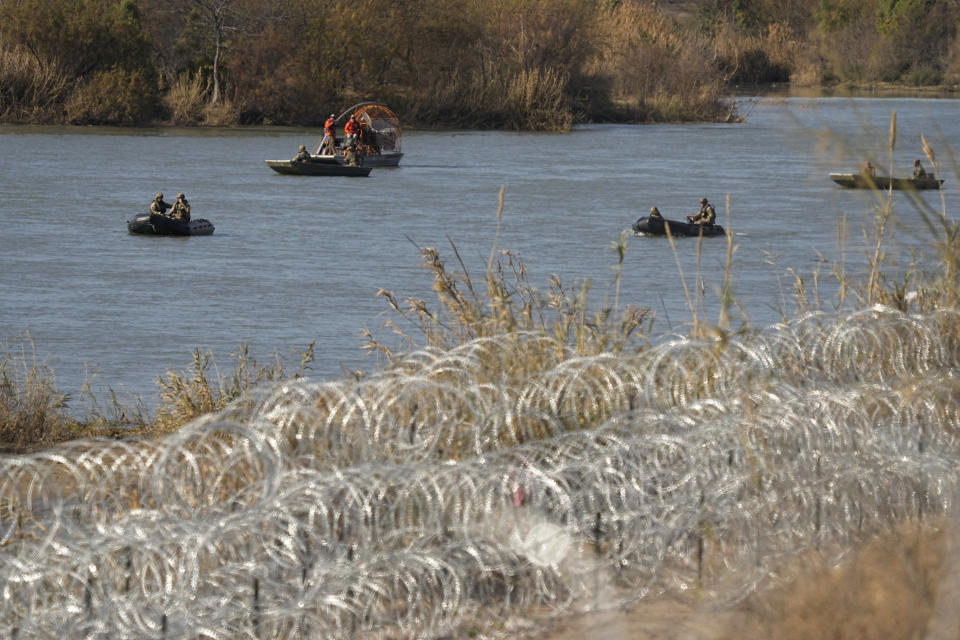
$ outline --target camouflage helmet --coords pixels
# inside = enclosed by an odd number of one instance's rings
[[[158,191],[155,195],[156,200],[157,199],[161,199],[163,198],[163,194],[159,192]]]
[[[305,145],[301,144],[299,146],[299,150],[305,150]]]
[[[181,192],[182,193],[178,193],[177,197],[178,199],[185,198],[185,194]]]
[[[701,205],[702,204],[707,204],[708,201],[706,197],[701,197],[699,201]]]
[[[916,166],[920,164],[920,159],[918,158],[914,160],[914,165]]]
[[[650,211],[651,214],[655,213],[659,213],[658,208],[655,206],[651,206]]]

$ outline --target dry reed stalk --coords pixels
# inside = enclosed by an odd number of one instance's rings
[[[870,265],[870,272],[867,284],[866,299],[868,305],[873,303],[877,295],[877,279],[883,256],[883,245],[886,238],[887,226],[893,215],[893,182],[894,170],[893,157],[896,140],[896,111],[894,110],[891,116],[888,149],[891,180],[889,184],[887,200],[881,208],[877,227],[877,231],[872,256],[869,257]]]
[[[839,270],[836,274],[840,287],[839,294],[841,307],[845,305],[848,287],[848,281],[846,275],[846,258],[847,234],[847,217],[844,213],[837,222],[837,241],[841,251],[840,258]]]
[[[889,174],[892,178],[895,174],[893,157],[896,139],[896,111],[894,110],[891,115],[888,150],[889,156]],[[889,186],[889,195],[892,199],[893,183],[891,179]]]
[[[502,188],[498,197],[497,230],[486,266],[485,287],[480,295],[454,243],[449,241],[459,264],[460,271],[451,271],[433,247],[421,248],[422,265],[433,275],[433,289],[439,305],[435,312],[422,299],[407,299],[402,307],[393,293],[381,289],[377,295],[386,299],[390,309],[402,316],[422,334],[428,346],[449,349],[479,337],[501,337],[530,332],[554,337],[559,345],[572,345],[578,353],[585,354],[624,349],[641,327],[649,311],[630,306],[620,311],[619,292],[615,293],[613,307],[605,307],[591,313],[588,301],[589,286],[584,282],[579,291],[569,291],[555,275],[550,281],[551,290],[544,296],[526,279],[526,267],[519,257],[508,251],[498,251],[499,231],[503,213],[504,193]],[[395,353],[367,332],[365,349],[381,353],[393,361]],[[409,344],[414,344],[409,335],[391,322],[383,324]],[[618,264],[622,267],[626,249],[625,238],[614,245],[618,252]],[[535,369],[542,364],[537,357],[532,357],[530,366]],[[616,288],[620,281],[619,276],[613,283]],[[550,319],[550,310],[556,314]]]
[[[735,304],[735,301],[732,290],[732,273],[733,255],[736,250],[733,240],[731,205],[731,196],[727,193],[726,200],[726,258],[721,291],[720,310],[720,314],[718,318],[718,328],[723,332],[729,331],[730,327],[730,320],[728,311],[731,305]]]
[[[933,175],[936,176],[940,174],[940,169],[936,161],[936,157],[933,149],[928,142],[925,135],[921,133],[921,138],[922,148],[931,165]],[[939,192],[941,200],[941,223],[946,227],[946,197],[942,185],[940,185]]]

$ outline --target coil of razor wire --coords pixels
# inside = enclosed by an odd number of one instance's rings
[[[597,585],[604,584],[604,604],[722,582],[741,598],[785,559],[810,549],[850,544],[899,521],[951,513],[959,486],[955,471],[960,459],[960,314],[949,310],[920,315],[873,307],[850,315],[810,314],[780,325],[718,339],[671,339],[631,353],[580,356],[545,335],[521,334],[478,340],[450,350],[419,350],[392,368],[359,380],[297,380],[261,387],[217,415],[207,416],[158,441],[78,441],[36,454],[0,458],[0,636],[13,638],[417,638],[455,635],[466,628],[494,631],[505,618],[597,607]],[[540,368],[515,361],[531,350],[545,354]]]

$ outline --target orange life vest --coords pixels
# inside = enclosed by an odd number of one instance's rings
[[[325,134],[332,136],[334,134],[335,120],[334,118],[328,118],[325,122],[324,126],[324,130]]]
[[[359,133],[360,129],[359,122],[351,118],[346,124],[345,129],[345,133],[350,134]]]

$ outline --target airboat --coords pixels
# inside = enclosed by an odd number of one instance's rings
[[[376,167],[397,166],[403,155],[401,148],[401,129],[397,115],[385,105],[375,102],[363,102],[354,105],[347,109],[336,118],[336,127],[343,128],[352,113],[362,125],[358,143],[358,155],[362,157],[361,164],[366,167]],[[322,137],[310,154],[315,158],[321,160],[325,159],[342,160],[344,140],[338,136],[335,140],[335,154],[323,153]]]

